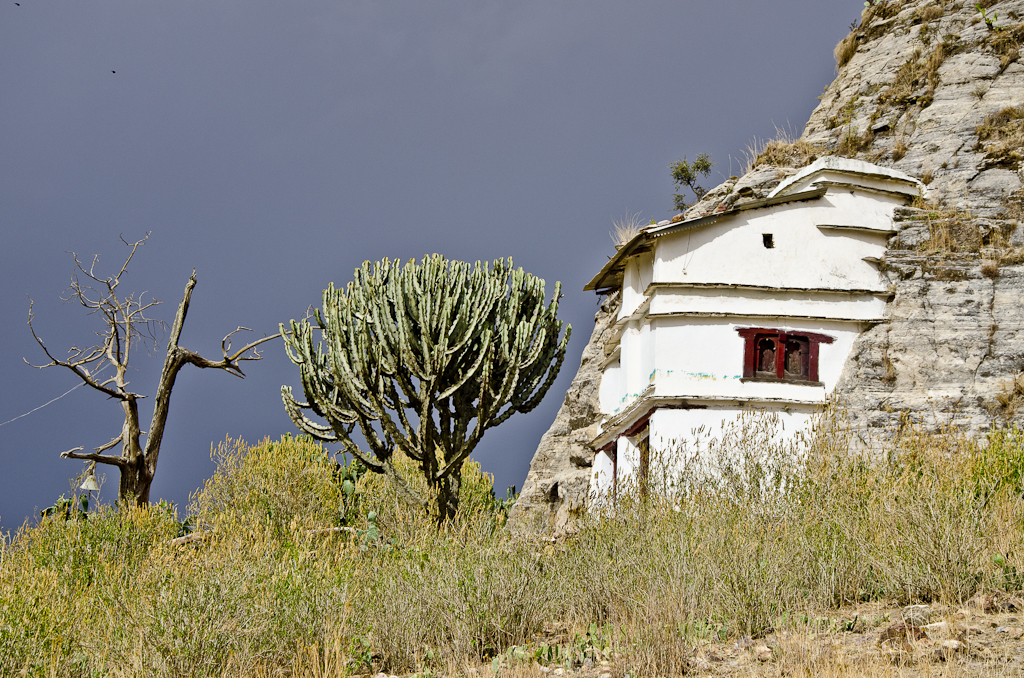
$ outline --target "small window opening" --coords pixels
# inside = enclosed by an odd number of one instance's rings
[[[757,365],[756,372],[757,376],[766,377],[775,377],[777,372],[776,349],[776,337],[758,337],[757,344]]]
[[[785,345],[784,378],[798,380],[809,380],[809,341],[801,337],[791,337],[787,338]]]
[[[768,249],[774,248],[773,234],[763,234],[762,236],[763,240],[763,244],[765,248],[770,248]]]

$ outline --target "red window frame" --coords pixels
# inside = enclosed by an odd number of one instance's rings
[[[819,383],[818,365],[820,344],[832,344],[835,338],[825,335],[800,331],[789,331],[766,328],[739,328],[738,333],[745,339],[744,364],[743,375],[745,379],[766,379],[759,373],[757,344],[759,340],[769,339],[775,342],[775,375],[771,380],[780,380],[795,383]],[[808,379],[799,379],[785,376],[785,350],[780,350],[788,339],[803,340],[808,343]]]

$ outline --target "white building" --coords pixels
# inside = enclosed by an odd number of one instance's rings
[[[924,185],[908,175],[860,161],[825,156],[782,183],[767,198],[743,203],[727,211],[678,223],[647,227],[620,249],[585,289],[600,291],[621,289],[622,300],[613,340],[606,345],[606,358],[600,390],[600,407],[605,420],[591,446],[597,451],[591,490],[603,494],[625,477],[646,474],[650,448],[669,450],[691,440],[699,428],[712,434],[747,409],[777,410],[787,435],[803,427],[834,389],[859,333],[881,321],[890,292],[878,266],[893,232],[893,210],[924,194]]]

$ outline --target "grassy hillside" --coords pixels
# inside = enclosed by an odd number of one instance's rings
[[[542,666],[646,675],[676,675],[694,670],[701,647],[785,632],[864,633],[886,620],[844,620],[835,611],[845,605],[870,603],[959,605],[979,592],[1010,594],[1024,587],[1024,432],[995,432],[983,445],[956,435],[923,436],[908,428],[885,460],[869,460],[856,453],[836,416],[823,418],[814,438],[799,448],[778,445],[771,417],[750,417],[721,441],[702,450],[679,450],[696,458],[683,475],[663,473],[651,481],[662,491],[647,498],[626,487],[613,507],[561,543],[513,541],[502,528],[506,506],[492,495],[491,478],[474,465],[467,467],[460,518],[442,532],[393,498],[385,479],[367,474],[349,488],[320,446],[293,437],[251,445],[228,440],[215,451],[219,470],[188,507],[204,538],[176,545],[183,526],[169,507],[105,509],[84,519],[47,518],[5,541],[0,568],[0,674],[7,676],[335,676],[382,671],[393,673],[536,675]]]

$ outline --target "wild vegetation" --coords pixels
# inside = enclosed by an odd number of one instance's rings
[[[922,108],[928,107],[934,97],[934,93],[939,81],[938,70],[947,58],[963,48],[957,36],[948,35],[925,55],[921,50],[916,50],[906,62],[899,69],[891,85],[878,95],[878,102],[882,110],[890,108],[902,111],[913,103]]]
[[[851,25],[851,33],[838,44],[834,51],[834,55],[837,65],[837,70],[842,69],[850,60],[856,52],[858,45],[861,41],[874,39],[884,32],[886,22],[899,14],[903,7],[903,0],[873,0],[865,2],[860,21]]]
[[[976,129],[978,138],[977,149],[985,151],[987,161],[993,166],[1005,167],[1015,169],[1024,158],[1024,106],[1005,108],[987,117]]]
[[[613,220],[613,229],[610,235],[617,249],[629,242],[633,238],[638,235],[643,225],[639,213],[630,214],[628,211],[622,218]]]
[[[882,0],[866,3],[860,22],[851,25],[851,32],[835,47],[834,54],[838,70],[844,68],[864,44],[893,32],[900,34],[919,26],[916,36],[919,45],[897,69],[890,83],[858,92],[833,114],[826,123],[828,128],[843,130],[834,153],[849,157],[863,156],[874,163],[886,158],[896,162],[907,154],[905,121],[902,128],[896,124],[908,110],[921,110],[931,105],[940,82],[940,69],[951,56],[967,50],[991,53],[1000,59],[1000,73],[1018,58],[1024,39],[1024,23],[1009,23],[990,8],[997,4],[994,0],[969,3],[978,13],[969,20],[973,24],[984,22],[989,30],[981,37],[966,41],[956,31],[956,24],[942,24],[944,17],[959,12],[964,5],[944,0],[918,5],[913,11],[904,11],[909,3]],[[1011,166],[1017,158],[1012,154],[1016,147],[1011,143],[984,149],[992,154],[989,166]],[[873,102],[868,129],[858,129],[853,123],[868,102]],[[981,83],[971,93],[980,100],[984,98],[989,85]],[[901,136],[878,145],[876,136],[895,135]],[[1019,18],[1012,10],[1008,18],[1015,20]],[[983,139],[976,150],[981,150]]]
[[[338,676],[382,670],[394,673],[535,675],[530,667],[607,662],[614,675],[676,675],[692,670],[699,648],[726,641],[812,629],[815,634],[877,632],[885,618],[842,617],[839,606],[881,602],[959,604],[978,593],[1020,592],[1024,582],[1024,431],[999,430],[979,442],[949,431],[929,436],[908,426],[884,456],[865,456],[833,412],[798,447],[778,443],[777,424],[770,416],[750,416],[717,442],[676,450],[689,464],[665,464],[648,478],[658,493],[622,487],[618,498],[564,541],[516,541],[503,528],[508,503],[494,496],[491,479],[472,461],[465,465],[458,514],[440,530],[428,516],[397,498],[387,479],[330,457],[308,437],[251,444],[227,440],[216,449],[217,473],[194,498],[188,511],[199,532],[178,540],[186,528],[168,506],[104,508],[83,520],[43,519],[4,542],[0,559],[0,674],[35,676]],[[820,674],[822,658],[782,640],[765,661],[787,663],[787,672]]]
[[[714,164],[710,156],[705,153],[700,153],[692,163],[685,158],[670,165],[674,186],[677,190],[687,188],[693,193],[696,203],[700,201],[708,191],[697,183],[700,176],[708,177]],[[686,194],[678,193],[673,195],[673,209],[682,212],[694,204],[689,202]]]
[[[759,166],[768,165],[783,167],[801,168],[815,161],[819,156],[828,154],[826,150],[821,147],[796,137],[787,130],[776,127],[776,134],[775,138],[765,141],[755,139],[747,148],[744,154],[746,162],[744,172],[748,172]]]
[[[994,231],[985,238],[968,212],[953,208],[921,202],[923,211],[918,214],[918,220],[927,224],[929,237],[916,247],[919,251],[931,254],[966,252],[979,252],[983,245],[999,246],[1004,244],[1000,232]]]

